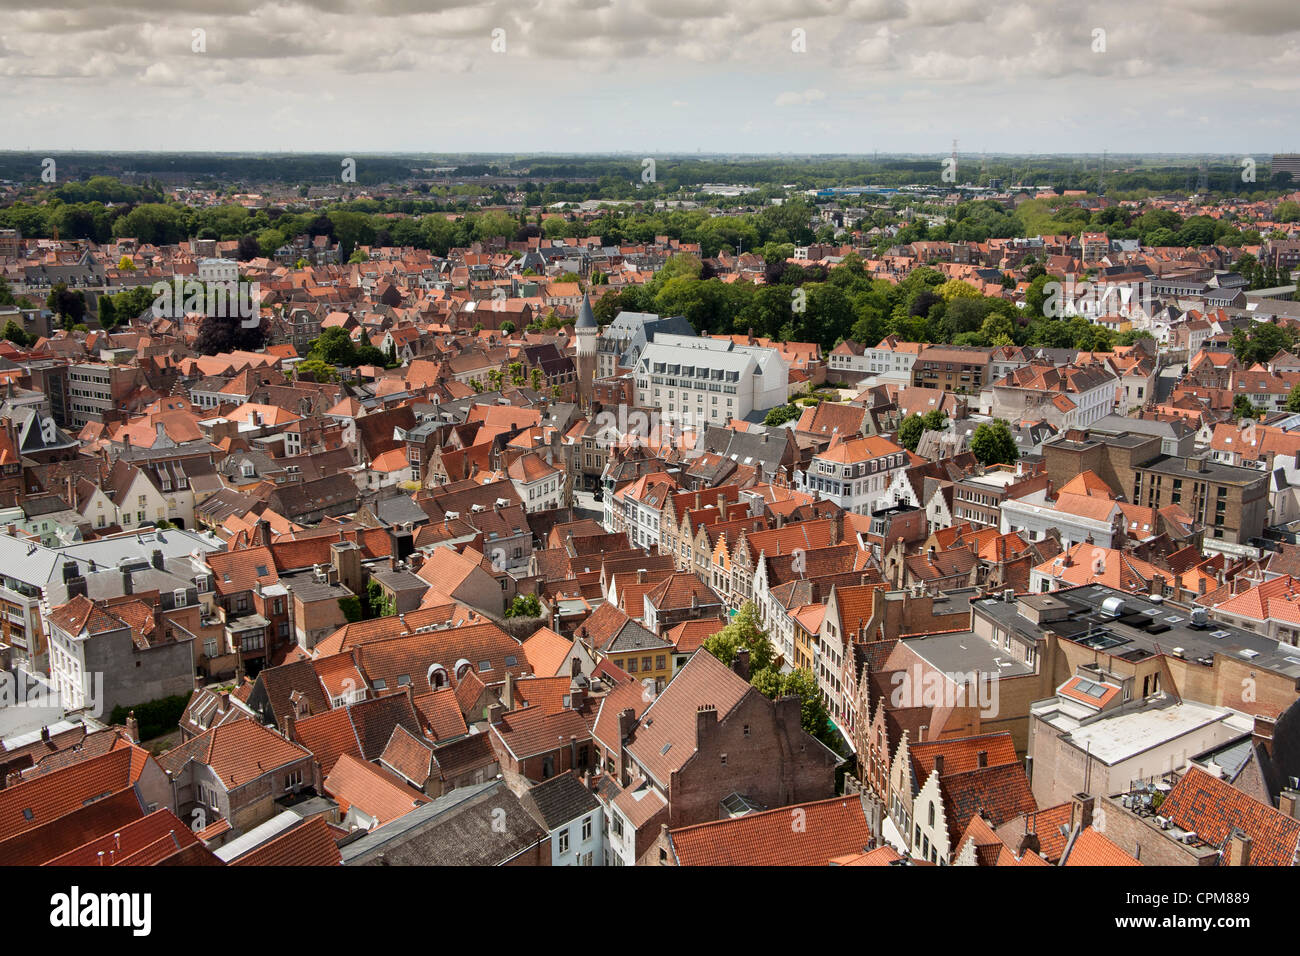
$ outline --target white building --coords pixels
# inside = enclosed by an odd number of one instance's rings
[[[800,490],[833,502],[848,511],[865,515],[894,503],[888,492],[895,474],[908,466],[909,460],[905,449],[880,436],[868,436],[838,443],[812,459],[806,471],[799,473],[796,480]]]
[[[564,476],[561,471],[536,454],[527,454],[517,459],[508,466],[507,473],[526,510],[531,512],[562,508]]]
[[[788,371],[786,363],[775,349],[736,344],[732,341],[679,335],[656,335],[655,340],[643,349],[634,373],[638,406],[656,408],[663,420],[717,425],[786,403],[788,398]]]
[[[236,282],[238,278],[238,263],[234,260],[219,258],[206,258],[199,261],[197,268],[197,278],[202,282]]]

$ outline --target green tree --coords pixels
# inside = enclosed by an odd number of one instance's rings
[[[1289,394],[1286,406],[1288,411],[1295,413],[1300,411],[1300,384],[1295,385]],[[6,327],[6,333],[5,337],[8,338],[8,330]]]
[[[834,735],[831,731],[829,713],[814,675],[809,669],[799,669],[783,674],[775,668],[769,668],[753,676],[751,684],[770,699],[791,696],[799,697],[801,704],[801,726],[804,731],[833,748]]]
[[[1258,418],[1262,410],[1255,406],[1245,394],[1239,394],[1234,397],[1233,408],[1234,416],[1240,419],[1245,418],[1254,419]],[[1294,396],[1294,388],[1292,394],[1288,399],[1288,405]]]
[[[704,641],[703,648],[726,665],[730,667],[740,649],[749,649],[749,665],[751,676],[772,667],[775,657],[775,649],[760,624],[757,607],[751,602],[745,602],[730,623]]]
[[[1004,420],[999,419],[991,423],[985,423],[978,426],[971,438],[970,451],[982,464],[987,465],[1002,463],[1014,463],[1020,456],[1008,423]]]
[[[332,365],[317,358],[308,358],[297,364],[297,373],[310,375],[314,381],[322,383],[336,381],[338,377],[337,369]]]
[[[542,616],[542,611],[539,598],[536,594],[518,595],[504,614],[506,618],[534,618]]]
[[[31,339],[23,328],[15,321],[15,320],[11,319],[6,322],[3,332],[3,338],[8,341],[21,348],[24,348],[31,344]]]
[[[798,418],[801,414],[799,408],[793,404],[775,406],[765,415],[764,424],[770,427],[776,427]]]
[[[921,416],[917,414],[911,414],[899,425],[897,436],[899,443],[908,450],[915,452],[924,430],[924,424]]]

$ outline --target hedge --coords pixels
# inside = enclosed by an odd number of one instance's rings
[[[190,699],[190,695],[179,695],[150,701],[130,707],[116,706],[110,716],[109,723],[113,725],[125,725],[129,712],[134,711],[141,740],[149,740],[177,729],[181,717]]]

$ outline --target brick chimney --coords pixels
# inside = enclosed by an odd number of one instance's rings
[[[1077,793],[1071,799],[1071,829],[1089,827],[1092,823],[1095,804],[1095,798],[1089,794]]]
[[[944,757],[941,753],[934,756],[933,767],[934,773],[937,775],[942,776],[944,767]]]
[[[618,725],[620,742],[627,739],[630,735],[636,723],[636,714],[634,709],[630,708],[626,708],[618,714]]]
[[[126,733],[131,742],[136,744],[140,744],[140,738],[138,722],[132,709],[128,714],[126,721]],[[44,733],[48,733],[47,729]]]
[[[1229,866],[1238,866],[1242,867],[1250,865],[1252,838],[1240,830],[1235,830],[1229,837],[1225,851],[1225,863]]]
[[[701,743],[708,738],[716,729],[718,721],[718,714],[715,706],[710,704],[702,704],[697,711],[697,750],[701,748]]]
[[[733,671],[745,681],[750,680],[750,652],[748,648],[740,648],[733,659],[732,666]]]

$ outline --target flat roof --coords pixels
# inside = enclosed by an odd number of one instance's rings
[[[938,669],[948,674],[976,672],[980,674],[995,674],[1002,678],[1024,676],[1034,674],[1034,669],[1023,661],[1015,659],[1009,651],[977,635],[972,631],[957,632],[907,638],[902,641],[912,651]]]
[[[1210,666],[1216,653],[1247,661],[1257,667],[1300,680],[1300,649],[1280,644],[1275,640],[1211,619],[1204,628],[1191,627],[1190,608],[1169,602],[1155,603],[1148,595],[1133,594],[1098,584],[1093,584],[1005,602],[995,597],[971,602],[975,611],[1032,640],[1049,630],[1066,639],[1117,658],[1135,662],[1159,654],[1169,654],[1181,647],[1183,658]],[[1032,607],[1045,596],[1064,603],[1068,617],[1046,622],[1040,627],[1020,613],[1021,601]],[[1113,596],[1124,602],[1120,615],[1114,619],[1101,614],[1102,603]]]
[[[1238,733],[1253,727],[1253,719],[1227,708],[1213,707],[1190,701],[1167,702],[1161,706],[1148,706],[1091,721],[1069,732],[1065,738],[1083,751],[1109,765],[1116,764],[1214,723],[1223,723]]]

